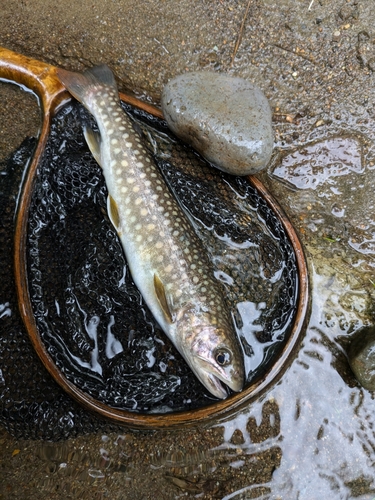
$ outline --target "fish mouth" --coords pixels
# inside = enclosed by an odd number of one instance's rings
[[[225,399],[229,396],[228,387],[234,391],[234,392],[238,392],[242,391],[243,385],[243,381],[232,376],[229,380],[226,376],[221,377],[218,374],[214,373],[210,370],[206,370],[198,376],[199,379],[204,386],[215,396],[219,399]]]
[[[204,384],[209,391],[215,396],[219,399],[226,399],[228,395],[228,390],[227,392],[226,386],[217,376],[212,374],[213,373],[207,373],[206,382],[205,380]]]

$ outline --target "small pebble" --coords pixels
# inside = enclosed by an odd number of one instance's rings
[[[375,326],[363,328],[357,332],[355,339],[352,342],[348,352],[348,357],[350,366],[358,382],[366,389],[371,390],[375,390]]]
[[[271,157],[273,146],[272,117],[269,104],[263,92],[254,84],[246,80],[212,72],[191,72],[174,78],[165,87],[162,94],[162,109],[166,120],[171,130],[181,139],[191,145],[211,163],[222,171],[237,175],[246,175],[255,174],[266,167]]]

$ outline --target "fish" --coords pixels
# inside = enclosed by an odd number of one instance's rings
[[[121,106],[116,81],[110,68],[104,64],[79,73],[57,68],[57,76],[65,87],[89,112],[96,120],[98,132],[85,125],[83,131],[88,146],[95,159],[102,169],[108,191],[107,208],[109,217],[119,237],[134,282],[155,319],[185,360],[197,378],[213,396],[224,400],[228,395],[228,388],[235,392],[241,392],[244,382],[244,369],[243,352],[233,324],[231,314],[226,305],[221,285],[214,276],[214,269],[197,235],[182,208],[170,192],[154,159],[144,146],[139,132]]]

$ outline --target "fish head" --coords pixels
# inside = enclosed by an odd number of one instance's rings
[[[237,338],[233,328],[228,325],[228,328],[219,327],[212,323],[198,324],[195,317],[193,328],[190,323],[190,334],[184,336],[184,341],[180,347],[180,351],[188,363],[193,372],[203,385],[215,396],[220,399],[225,399],[228,395],[227,387],[236,392],[241,392],[244,382],[244,372],[243,355]]]

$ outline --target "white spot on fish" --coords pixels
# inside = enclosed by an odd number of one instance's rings
[[[123,167],[127,167],[129,165],[127,160],[123,160],[122,159],[121,164]]]
[[[125,141],[125,146],[129,148],[132,148],[133,144],[132,143],[127,141],[126,143]]]
[[[135,200],[135,204],[138,205],[142,203],[142,198],[140,197]]]
[[[119,154],[121,152],[121,148],[114,148],[114,152],[115,154]]]
[[[114,138],[112,140],[111,138],[111,143],[112,145],[117,144],[118,144],[118,139]]]
[[[116,171],[116,174],[119,175],[122,173],[122,169],[120,168],[119,167]]]
[[[126,193],[128,190],[124,185],[122,188],[121,186],[121,191],[122,193]]]
[[[134,193],[139,192],[140,188],[139,186],[135,186],[134,185],[133,190]]]
[[[131,184],[135,182],[135,178],[131,177],[128,177],[127,179],[127,183]]]
[[[142,209],[141,209],[140,213],[142,216],[146,216],[148,214],[148,210],[144,208]]]
[[[144,164],[142,162],[138,162],[137,161],[136,166],[140,168],[144,167]]]

